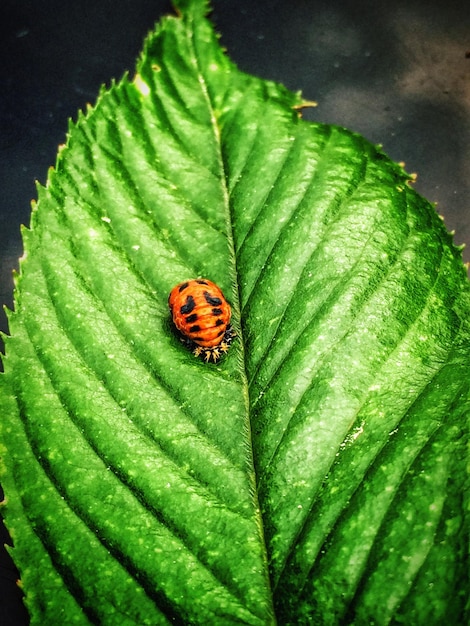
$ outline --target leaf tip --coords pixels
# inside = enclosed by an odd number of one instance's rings
[[[209,0],[173,0],[173,5],[177,14],[180,16],[191,13],[193,15],[200,15],[204,16],[208,14],[211,8]]]

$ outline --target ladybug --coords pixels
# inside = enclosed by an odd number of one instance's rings
[[[219,287],[210,280],[201,278],[183,282],[177,285],[171,290],[168,301],[174,325],[179,332],[182,340],[196,357],[202,357],[206,363],[212,360],[215,364],[222,355],[226,353],[235,334],[230,324],[231,308]]]

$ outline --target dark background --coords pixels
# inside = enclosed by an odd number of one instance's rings
[[[343,125],[384,146],[385,151],[396,161],[405,161],[407,171],[419,173],[415,189],[435,203],[449,230],[456,230],[455,243],[470,242],[470,5],[467,0],[439,2],[412,0],[401,2],[382,0],[337,2],[310,0],[214,0],[213,19],[231,56],[244,71],[282,82],[292,90],[302,90],[304,98],[317,100],[319,106],[304,115],[310,119]],[[133,70],[144,37],[161,15],[171,11],[170,2],[155,0],[0,0],[0,302],[12,307],[12,272],[22,251],[19,224],[29,225],[30,201],[36,196],[34,180],[45,183],[48,167],[54,164],[58,145],[64,142],[68,118],[76,119],[78,110],[95,101],[100,85]],[[5,552],[0,558],[0,625],[20,626],[28,622],[15,581],[17,573]],[[0,330],[7,332],[6,316],[1,311]],[[470,251],[464,250],[464,259],[470,262]],[[8,541],[5,533],[0,542]]]

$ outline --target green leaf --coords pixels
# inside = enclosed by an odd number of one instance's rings
[[[462,624],[468,619],[468,470],[470,294],[461,256],[431,205],[411,189],[406,172],[363,138],[342,128],[303,121],[298,112],[302,99],[281,86],[240,73],[221,50],[201,0],[178,0],[179,17],[166,17],[148,37],[135,74],[102,91],[95,106],[70,126],[67,142],[38,197],[29,229],[24,231],[25,255],[21,262],[1,381],[4,511],[33,624],[348,624]],[[177,282],[202,275],[218,283],[231,303],[236,337],[227,356],[217,365],[197,360],[174,335],[167,305],[168,292]]]

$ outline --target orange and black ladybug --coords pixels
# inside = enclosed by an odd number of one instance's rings
[[[203,358],[207,362],[211,361],[216,362],[226,353],[235,334],[230,324],[231,308],[219,287],[209,279],[195,279],[180,283],[171,290],[168,301],[173,321],[183,340],[195,356]]]

